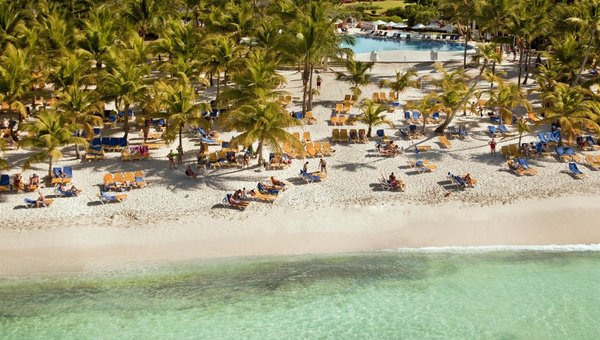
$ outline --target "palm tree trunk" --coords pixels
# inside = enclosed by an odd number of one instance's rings
[[[124,124],[124,128],[123,126],[124,132],[124,137],[122,137],[126,139],[128,138],[129,128],[129,111],[130,105],[131,104],[127,103],[125,105]]]
[[[521,48],[519,52],[521,53],[519,53],[518,72],[518,80],[517,85],[520,90],[521,82],[523,67],[522,62],[523,53],[523,49]]]
[[[257,149],[258,157],[258,161],[259,167],[262,163],[263,159],[263,144],[264,140],[262,138],[259,142],[258,148]]]
[[[470,39],[470,37],[468,31],[467,31],[465,35],[464,53],[463,56],[463,66],[466,70],[467,64],[467,59],[468,43]]]
[[[182,122],[179,127],[179,143],[178,150],[183,151],[182,136],[183,128],[184,124]]]
[[[529,43],[527,52],[525,60],[525,77],[522,84],[524,85],[527,84],[529,76],[529,67],[531,51],[531,43]]]
[[[518,147],[519,146],[521,146],[521,142],[523,133],[521,132],[519,135]]]
[[[227,82],[228,78],[227,80],[228,74],[227,69],[225,69],[224,74],[224,78],[223,85],[224,89],[227,89]]]
[[[309,86],[308,92],[308,96],[307,111],[311,111],[313,109],[312,107],[313,95],[312,91],[313,85],[312,87],[313,77],[314,65],[311,64],[310,67]]]
[[[75,143],[76,159],[80,159],[80,156],[79,143]]]
[[[310,52],[308,52],[305,58],[304,67],[302,75],[303,87],[302,109],[302,114],[305,115],[306,113],[306,105],[308,86],[309,74],[307,74],[309,71],[309,66]]]
[[[217,87],[216,100],[218,101],[220,93],[220,74],[217,74]]]
[[[48,177],[48,178],[52,178],[52,169],[53,161],[51,155],[49,158]]]
[[[425,134],[426,130],[426,118],[424,115],[423,120],[423,124],[422,133]]]
[[[371,138],[372,128],[372,124],[369,124],[368,127],[367,133],[367,137]]]
[[[583,72],[589,56],[589,51],[594,39],[594,33],[590,34],[590,39],[588,43],[588,45],[584,54],[584,58],[582,62],[582,64],[571,85],[572,86],[577,86],[578,83],[581,75]]]

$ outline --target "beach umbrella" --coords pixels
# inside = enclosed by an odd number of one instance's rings
[[[377,20],[377,21],[372,22],[372,24],[377,26],[381,25],[385,25],[387,23],[381,20]]]
[[[394,27],[396,24],[396,23],[391,21],[387,23],[386,22],[386,26],[390,27]]]
[[[411,28],[413,29],[422,29],[426,27],[425,25],[419,23],[419,24],[416,25]]]
[[[441,30],[445,31],[449,33],[451,33],[452,32],[454,28],[452,24],[447,24],[447,25],[441,28]]]
[[[427,29],[439,30],[440,28],[440,26],[436,23],[431,23],[425,26],[423,27]]]
[[[395,28],[405,28],[409,26],[403,23],[397,23],[392,26]]]

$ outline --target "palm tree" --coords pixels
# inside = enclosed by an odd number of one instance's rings
[[[439,110],[443,109],[446,107],[437,101],[439,96],[436,92],[432,92],[423,98],[416,104],[413,102],[408,103],[405,108],[411,109],[415,109],[419,111],[421,115],[423,120],[422,133],[425,134],[427,121],[429,117]]]
[[[395,71],[395,78],[393,81],[387,80],[382,80],[379,85],[381,87],[387,87],[396,92],[396,98],[400,99],[400,93],[404,91],[409,88],[415,88],[419,87],[419,82],[417,78],[417,71],[412,68],[403,73],[399,71]]]
[[[342,62],[346,69],[346,73],[342,72],[336,72],[336,78],[339,80],[346,81],[350,82],[352,92],[358,97],[362,92],[359,87],[365,86],[369,84],[371,80],[371,76],[368,72],[374,66],[374,62],[366,62],[356,61],[353,59],[344,59]]]
[[[94,61],[97,69],[101,69],[103,64],[103,60],[114,43],[116,38],[116,22],[112,14],[106,8],[102,8],[97,11],[93,12],[91,16],[83,22],[83,27],[82,38],[79,42],[79,45],[89,59]]]
[[[60,91],[76,84],[86,84],[91,81],[90,76],[90,64],[82,54],[77,52],[65,52],[65,54],[56,61],[53,66],[49,75],[49,80],[53,85],[56,90]]]
[[[296,149],[302,149],[301,142],[284,128],[300,125],[299,121],[293,118],[284,110],[279,102],[275,101],[268,102],[264,100],[260,100],[253,104],[244,105],[230,112],[223,121],[222,125],[226,128],[234,129],[243,132],[231,140],[235,144],[250,145],[258,140],[258,145],[257,152],[259,156],[258,161],[262,165],[264,145],[274,152],[282,152],[282,144],[289,143]]]
[[[600,30],[600,1],[594,0],[590,0],[588,1],[582,1],[578,2],[574,5],[576,15],[568,18],[567,22],[571,23],[576,25],[584,30],[584,34],[588,36],[587,41],[583,55],[583,59],[580,67],[576,75],[571,84],[573,86],[577,85],[585,67],[588,59],[591,53],[597,46],[594,42],[599,38]]]
[[[106,71],[103,75],[100,86],[100,93],[103,93],[107,99],[114,100],[118,111],[125,113],[123,131],[124,129],[124,138],[128,138],[129,128],[129,112],[131,105],[137,101],[142,96],[146,89],[143,79],[149,72],[148,66],[144,64],[140,65],[136,64],[127,57],[127,52],[120,55],[113,55],[108,58]]]
[[[442,3],[442,8],[448,15],[455,24],[456,22],[459,33],[463,35],[465,40],[464,44],[463,67],[467,69],[467,58],[468,44],[472,37],[473,32],[472,25],[479,17],[482,1],[478,0],[447,0]]]
[[[498,83],[497,89],[489,91],[489,97],[488,106],[497,107],[499,111],[499,115],[502,121],[509,122],[512,120],[513,112],[512,110],[519,106],[523,106],[528,112],[532,110],[531,105],[526,96],[520,89],[518,84],[507,82],[498,77],[493,77]]]
[[[521,117],[517,122],[517,130],[519,134],[519,139],[518,144],[520,147],[522,139],[522,135],[525,133],[529,133],[530,131],[529,126],[523,117]]]
[[[65,113],[71,120],[71,124],[76,127],[77,131],[81,131],[86,135],[89,140],[93,134],[93,130],[94,126],[102,125],[102,117],[95,114],[102,113],[103,109],[102,103],[98,101],[96,93],[88,90],[83,90],[77,85],[73,85],[68,88],[59,95],[60,100],[58,101],[57,110]],[[75,144],[76,158],[80,159],[79,145],[76,140]]]
[[[361,108],[362,113],[357,116],[353,118],[349,119],[349,122],[360,122],[368,125],[367,137],[371,137],[372,130],[372,126],[387,125],[393,128],[394,124],[383,115],[381,114],[387,111],[387,107],[381,105],[369,100],[366,100]]]
[[[4,159],[0,157],[0,170],[6,170],[10,168],[9,163]],[[0,156],[4,150],[6,146],[6,142],[5,139],[0,139]]]
[[[220,74],[224,72],[224,86],[227,87],[228,72],[235,68],[236,64],[239,63],[239,47],[234,40],[226,36],[217,36],[209,41],[209,44],[206,50],[206,56],[204,64],[210,74],[217,76],[217,100],[219,99],[221,82],[220,81]]]
[[[25,11],[19,8],[18,4],[12,1],[0,1],[0,49],[3,51],[7,44],[16,44],[22,37],[24,26]]]
[[[87,146],[87,139],[75,136],[77,127],[71,123],[70,118],[53,111],[43,111],[37,116],[35,121],[25,126],[24,130],[29,132],[30,136],[23,138],[20,143],[21,146],[37,151],[27,159],[24,164],[24,169],[30,169],[32,164],[48,161],[48,176],[51,177],[53,161],[58,161],[63,155],[61,149],[66,146],[72,144],[78,144]]]
[[[586,93],[590,91],[579,86],[573,87],[563,83],[558,83],[554,91],[543,94],[543,99],[548,105],[541,110],[544,114],[544,121],[549,122],[558,122],[561,129],[561,142],[564,135],[571,144],[575,140],[576,136],[580,135],[584,129],[593,130],[596,134],[600,134],[600,126],[595,122],[598,120],[600,111],[600,103],[594,100],[586,98]]]
[[[176,134],[174,132],[178,133],[179,141],[178,150],[183,154],[183,145],[182,136],[184,125],[191,125],[208,124],[208,121],[202,118],[202,112],[209,111],[209,105],[205,103],[200,104],[196,103],[196,96],[193,88],[190,84],[189,79],[183,74],[179,74],[179,80],[173,85],[169,85],[163,82],[158,82],[157,87],[162,93],[160,99],[161,106],[167,111],[170,124],[166,135],[168,139]]]
[[[21,123],[26,114],[24,97],[28,94],[34,79],[33,74],[33,70],[30,63],[31,56],[28,50],[16,48],[13,44],[8,44],[4,54],[0,58],[0,92],[8,104],[10,112],[19,113],[19,123]]]
[[[147,35],[161,24],[160,21],[166,19],[170,14],[169,7],[164,0],[128,0],[126,11],[123,13],[126,20],[133,25],[141,38],[145,39]]]
[[[487,44],[480,44],[479,46],[481,55],[483,62],[478,75],[474,79],[467,91],[463,91],[465,84],[464,82],[466,78],[463,71],[461,70],[449,73],[448,72],[441,82],[437,82],[446,93],[445,96],[453,101],[459,93],[463,97],[454,105],[447,107],[449,113],[443,123],[435,129],[435,133],[443,133],[446,128],[451,122],[459,109],[463,108],[465,104],[473,94],[477,85],[489,67],[491,62],[501,62],[501,55],[496,50],[496,44],[492,43]]]

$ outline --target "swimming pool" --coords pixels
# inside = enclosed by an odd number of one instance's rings
[[[431,40],[403,40],[390,39],[388,38],[378,39],[367,37],[355,36],[355,43],[353,47],[346,44],[342,44],[342,47],[349,47],[353,50],[355,54],[362,53],[369,53],[373,51],[430,51],[433,49],[444,52],[455,51],[464,51],[464,44],[453,41]]]

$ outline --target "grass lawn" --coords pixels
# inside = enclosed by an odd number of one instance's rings
[[[373,1],[373,5],[381,8],[377,10],[377,14],[381,13],[390,8],[401,6],[404,4],[404,0],[386,0],[382,1]],[[346,4],[347,5],[365,4],[369,4],[369,2],[368,1],[358,2],[357,0],[357,2]]]

